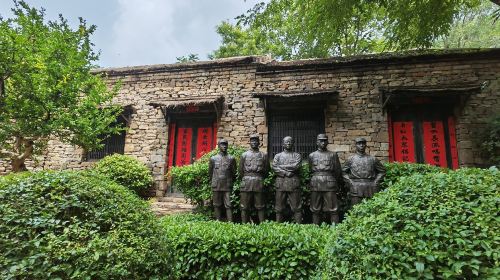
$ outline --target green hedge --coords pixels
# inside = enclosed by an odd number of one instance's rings
[[[426,164],[405,163],[395,162],[392,163],[385,163],[386,171],[386,175],[380,187],[381,190],[385,189],[389,187],[395,183],[399,181],[400,178],[417,174],[424,174],[433,173],[448,172],[450,169],[442,168]]]
[[[322,270],[319,277],[325,279],[500,279],[500,238],[498,234],[500,223],[498,212],[500,201],[499,185],[500,175],[499,170],[462,169],[457,171],[431,173],[402,177],[388,189],[370,200],[354,208],[343,223],[336,227],[336,232],[328,243],[321,266]]]
[[[162,222],[173,249],[175,278],[188,279],[309,279],[314,273],[319,262],[319,257],[329,234],[330,229],[326,227],[318,227],[314,225],[279,224],[268,222],[259,225],[245,225],[212,221],[203,222],[198,219],[183,222],[184,216],[180,218],[174,216],[163,218]]]
[[[147,203],[121,186],[104,177],[88,172],[41,172],[0,177],[0,279],[170,279],[169,252],[163,231],[154,215],[149,211]]]
[[[153,180],[151,172],[147,166],[135,158],[127,155],[114,154],[114,155],[107,156],[96,163],[92,169],[94,171],[109,178],[119,184],[131,190],[140,196],[144,196],[147,190],[152,187]]]

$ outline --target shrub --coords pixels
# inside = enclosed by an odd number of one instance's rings
[[[178,218],[164,217],[162,223],[172,244],[174,259],[173,263],[176,273],[175,278],[186,279],[308,279],[316,269],[319,256],[330,231],[328,227],[318,227],[314,225],[279,224],[266,222],[257,226],[245,224],[222,223],[217,221],[201,222],[181,222]]]
[[[0,279],[153,279],[168,278],[170,271],[167,244],[161,228],[153,214],[149,211],[147,203],[141,200],[123,187],[111,181],[105,177],[85,172],[43,172],[4,177],[0,178],[0,260]]]
[[[491,162],[493,164],[500,167],[500,114],[498,114],[490,119],[487,125],[482,134],[482,139],[481,148],[483,153]]]
[[[449,170],[444,168],[434,166],[426,164],[406,163],[396,162],[391,163],[385,163],[386,170],[386,174],[383,181],[380,186],[381,190],[385,189],[390,186],[399,181],[400,178],[417,174],[422,174],[443,172],[447,172]]]
[[[150,170],[141,162],[134,157],[117,154],[107,156],[99,161],[93,168],[94,171],[107,177],[119,184],[131,190],[139,195],[144,195],[147,190],[153,185],[153,179]]]
[[[498,216],[500,171],[496,170],[462,169],[455,172],[419,174],[402,178],[384,192],[354,208],[345,221],[336,228],[336,232],[328,243],[321,266],[323,279],[400,279],[500,279],[500,263],[498,230],[500,223]]]
[[[215,149],[201,157],[192,164],[178,167],[173,167],[170,171],[169,176],[172,176],[174,186],[183,193],[184,197],[190,200],[201,209],[202,212],[208,209],[203,209],[204,205],[204,201],[211,199],[212,194],[208,171],[209,159],[218,153],[218,149]],[[228,153],[236,158],[237,162],[245,150],[244,148],[236,146],[229,146]],[[233,193],[232,204],[236,210],[239,206],[239,185],[240,181],[236,180]],[[212,213],[209,210],[208,213]]]

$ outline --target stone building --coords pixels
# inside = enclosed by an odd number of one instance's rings
[[[109,139],[102,151],[88,153],[80,148],[51,141],[48,149],[37,168],[52,169],[79,169],[87,167],[104,155],[117,152],[135,156],[150,167],[155,177],[155,195],[162,196],[169,192],[164,176],[170,166],[188,164],[205,152],[215,147],[217,138],[227,138],[232,145],[248,145],[248,135],[258,132],[262,137],[262,150],[273,155],[281,150],[281,139],[286,135],[292,135],[296,141],[295,149],[305,155],[315,149],[315,138],[318,133],[326,133],[330,140],[330,149],[338,152],[342,162],[353,150],[353,138],[362,136],[367,139],[369,152],[384,161],[399,161],[420,162],[454,168],[461,166],[483,166],[489,164],[479,151],[479,137],[488,118],[500,112],[500,49],[469,49],[458,50],[393,53],[336,58],[289,61],[279,62],[265,56],[250,56],[191,63],[100,69],[96,72],[105,74],[110,85],[121,80],[122,86],[115,101],[126,109],[119,121],[127,125],[127,132]],[[5,162],[0,162],[0,173],[9,172]]]

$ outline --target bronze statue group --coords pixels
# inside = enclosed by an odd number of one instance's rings
[[[379,186],[385,174],[385,169],[381,162],[373,156],[366,154],[366,140],[362,138],[355,138],[356,152],[341,166],[338,155],[327,149],[328,137],[324,134],[318,134],[317,139],[318,150],[309,155],[308,160],[311,176],[309,186],[311,191],[310,208],[314,224],[321,224],[323,212],[329,216],[329,223],[335,224],[339,222],[339,203],[337,195],[343,182],[348,188],[351,205],[359,204],[364,198],[370,198],[379,190]],[[263,222],[265,218],[264,182],[269,170],[269,161],[267,155],[259,150],[259,135],[255,134],[250,136],[250,149],[242,154],[238,167],[235,158],[227,153],[228,143],[224,138],[218,141],[219,153],[209,159],[209,173],[212,189],[212,197],[216,220],[223,220],[223,210],[225,210],[226,221],[233,221],[230,196],[236,174],[239,174],[241,180],[240,189],[240,197],[241,219],[242,223],[249,223],[251,207],[255,208],[258,214],[259,222]],[[284,222],[284,212],[288,204],[292,212],[295,223],[302,223],[302,203],[299,173],[302,161],[301,155],[293,150],[293,138],[287,135],[283,140],[283,152],[276,154],[272,162],[271,167],[276,175],[275,187],[276,191],[275,200],[276,222]]]

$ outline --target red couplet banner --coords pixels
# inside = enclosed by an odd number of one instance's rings
[[[200,158],[202,155],[207,153],[211,151],[212,145],[212,127],[205,127],[201,128],[198,128],[197,133],[197,138],[196,155],[196,159]]]
[[[392,125],[393,129],[394,145],[394,152],[393,156],[395,161],[400,162],[416,162],[415,153],[415,147],[413,131],[413,122],[393,122]]]
[[[423,122],[424,154],[425,158],[425,162],[432,165],[443,167],[447,167],[446,151],[444,129],[442,121],[430,121],[428,122]]]
[[[459,167],[458,158],[458,154],[456,140],[456,136],[455,121],[454,119],[451,115],[448,119],[448,127],[450,139],[450,148],[452,163],[452,168],[454,169],[458,169]]]
[[[180,166],[187,165],[191,163],[191,149],[192,137],[193,129],[191,128],[178,128],[177,133],[177,140],[176,147],[177,145],[176,154],[176,166]]]
[[[172,167],[174,162],[174,152],[175,140],[175,136],[176,124],[174,123],[170,123],[169,127],[168,142],[168,167]]]

